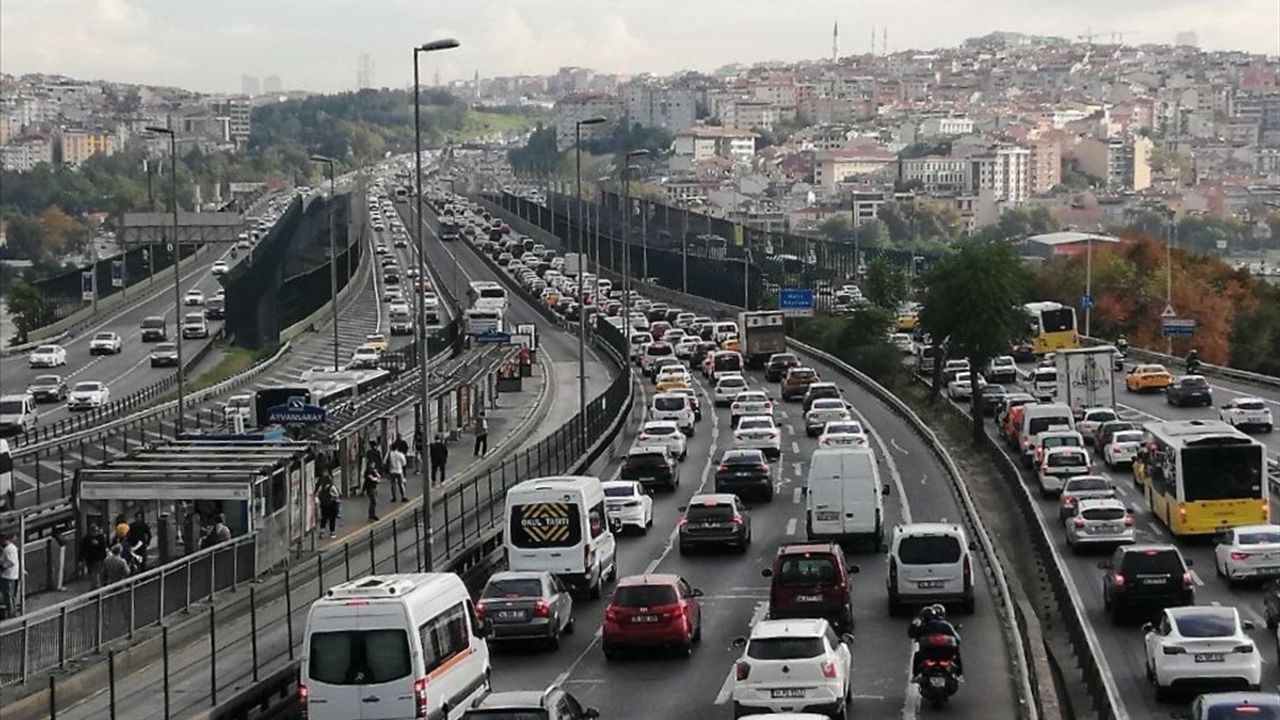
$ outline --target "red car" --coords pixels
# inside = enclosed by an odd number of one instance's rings
[[[697,598],[702,596],[702,591],[691,587],[685,579],[675,574],[652,574],[626,577],[618,580],[612,599],[606,609],[603,627],[602,646],[606,659],[616,659],[624,648],[655,647],[675,647],[684,658],[690,656],[694,644],[700,641],[702,626],[701,609]]]

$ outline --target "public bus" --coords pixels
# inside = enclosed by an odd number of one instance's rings
[[[1144,425],[1144,440],[1133,466],[1134,479],[1142,488],[1148,507],[1176,536],[1213,534],[1225,528],[1269,522],[1269,498],[1266,483],[1265,445],[1227,424],[1216,420],[1155,421]]]
[[[1027,316],[1030,328],[1029,339],[1036,355],[1043,355],[1065,349],[1072,349],[1081,347],[1077,330],[1075,309],[1056,302],[1035,302],[1024,305],[1023,309]]]

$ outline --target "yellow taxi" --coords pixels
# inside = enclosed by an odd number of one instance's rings
[[[1141,364],[1134,367],[1125,377],[1126,390],[1133,392],[1141,392],[1155,390],[1166,390],[1173,382],[1173,377],[1163,365],[1155,364]]]
[[[741,340],[736,336],[728,336],[721,344],[721,349],[726,351],[741,352]]]
[[[918,317],[914,314],[901,314],[897,316],[896,324],[897,330],[901,332],[910,332],[914,331],[918,322]]]
[[[542,291],[541,300],[545,307],[553,309],[555,308],[559,301],[561,296],[558,290],[552,288],[548,288]]]
[[[385,352],[389,350],[390,344],[386,336],[382,334],[370,334],[365,337],[364,345],[377,349],[380,352]]]
[[[680,367],[674,367],[664,370],[657,375],[655,386],[655,394],[659,394],[670,391],[687,389],[691,388],[692,383],[692,379],[687,369]]]

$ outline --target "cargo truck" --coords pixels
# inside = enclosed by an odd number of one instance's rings
[[[786,335],[784,321],[784,314],[780,311],[752,311],[739,313],[738,322],[741,351],[749,367],[763,368],[772,354],[786,352]]]
[[[1076,413],[1085,408],[1102,407],[1114,408],[1116,403],[1112,366],[1115,348],[1111,346],[1094,346],[1096,347],[1057,350],[1054,354],[1057,381],[1056,402],[1069,406]]]

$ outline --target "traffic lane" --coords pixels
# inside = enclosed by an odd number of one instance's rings
[[[1245,396],[1260,398],[1269,405],[1274,417],[1280,418],[1280,402],[1274,394],[1262,389],[1237,386],[1233,387],[1210,377],[1213,396],[1211,406],[1183,407],[1168,404],[1164,391],[1145,393],[1128,392],[1124,388],[1124,378],[1122,373],[1116,373],[1118,410],[1127,411],[1142,420],[1189,420],[1193,419],[1220,420],[1219,408],[1233,398]],[[1250,431],[1249,435],[1266,444],[1268,456],[1273,459],[1280,459],[1280,432],[1274,429],[1269,433]]]

